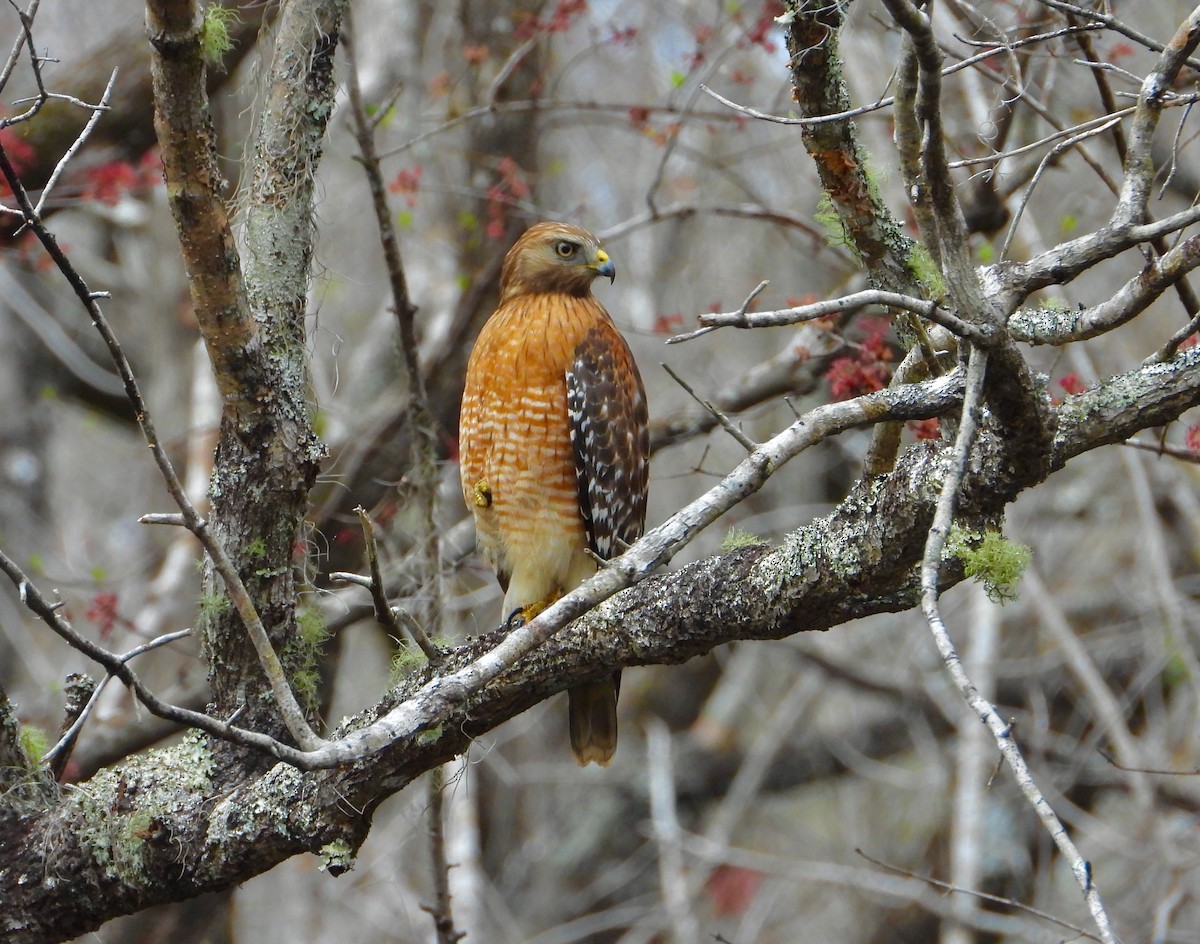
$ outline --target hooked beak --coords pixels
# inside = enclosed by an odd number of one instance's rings
[[[601,249],[597,253],[596,262],[593,267],[598,275],[610,278],[610,284],[615,281],[616,270],[614,265],[605,251]]]

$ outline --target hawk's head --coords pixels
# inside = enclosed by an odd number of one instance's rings
[[[595,236],[583,229],[569,224],[554,222],[542,222],[530,227],[517,241],[506,256],[500,280],[501,301],[523,294],[560,293],[582,296],[589,294],[592,281],[599,275],[615,280],[615,267]]]

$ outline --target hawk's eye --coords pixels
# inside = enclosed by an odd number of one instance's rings
[[[578,248],[576,244],[563,240],[556,243],[555,248],[557,255],[561,258],[568,259],[574,256]]]

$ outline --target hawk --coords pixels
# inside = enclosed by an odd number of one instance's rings
[[[459,451],[463,496],[475,519],[479,545],[495,571],[504,593],[504,613],[531,617],[596,572],[597,562],[617,556],[643,533],[647,502],[649,444],[647,403],[643,383],[628,346],[590,286],[599,275],[615,280],[615,267],[594,236],[577,226],[545,221],[529,228],[507,253],[501,273],[499,306],[483,327],[469,361],[461,411]],[[571,749],[578,763],[608,765],[616,746],[616,708],[620,672],[568,690]]]

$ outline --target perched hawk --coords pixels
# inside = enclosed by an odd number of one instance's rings
[[[486,323],[470,356],[460,422],[460,460],[463,495],[475,518],[479,542],[505,591],[504,615],[520,610],[528,618],[596,572],[596,560],[613,558],[643,533],[648,483],[648,410],[643,384],[629,349],[604,307],[590,292],[596,276],[615,278],[615,267],[594,236],[572,225],[544,221],[526,231],[507,254],[501,276],[499,306]],[[571,749],[580,764],[609,762],[615,749],[618,674],[568,690]]]

